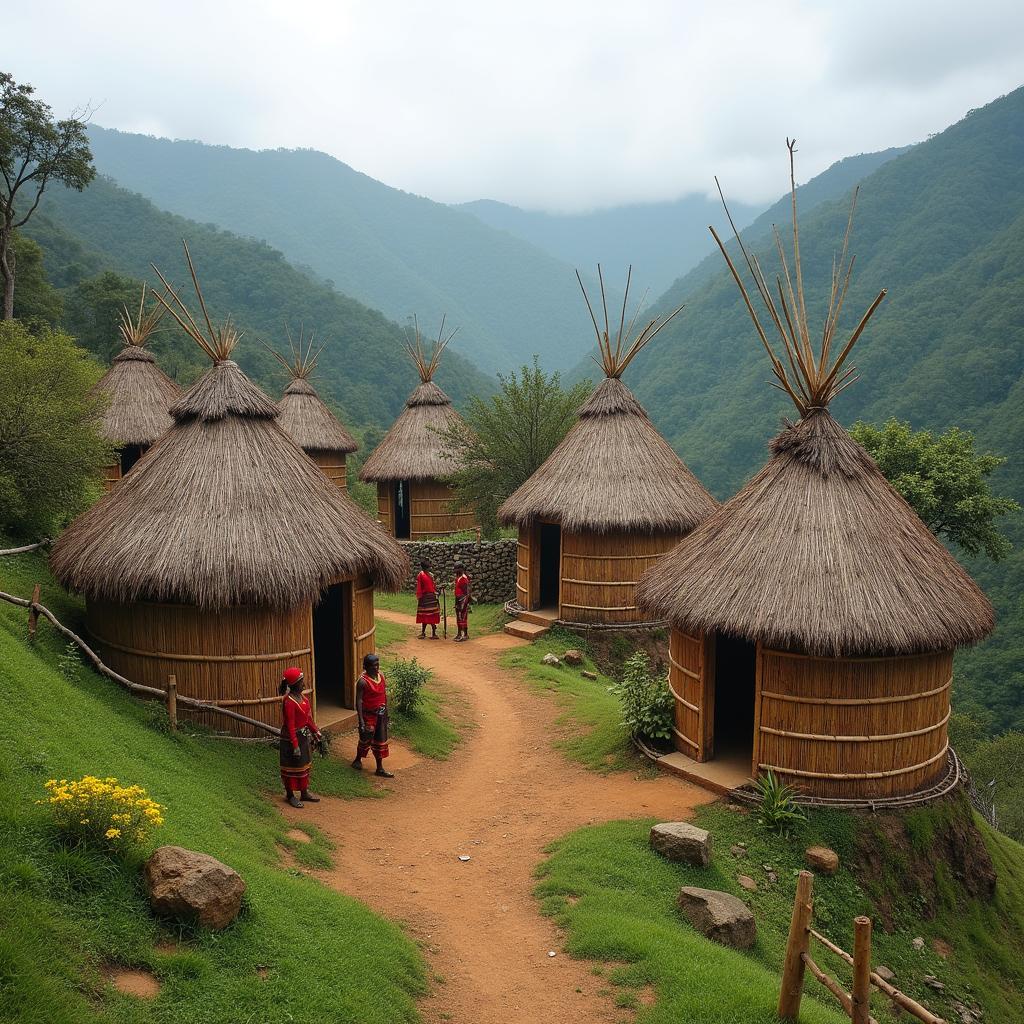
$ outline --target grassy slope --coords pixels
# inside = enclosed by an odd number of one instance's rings
[[[34,648],[24,642],[25,620],[22,611],[0,603],[0,689],[6,710],[0,721],[0,880],[0,921],[18,923],[17,931],[0,927],[0,1001],[11,1021],[59,1024],[92,1020],[116,1022],[310,1022],[359,1019],[366,1007],[366,991],[373,991],[376,1020],[415,1021],[414,998],[426,985],[419,955],[397,928],[372,915],[366,908],[281,865],[280,843],[288,847],[284,820],[261,793],[277,788],[275,753],[263,745],[237,745],[199,735],[170,735],[153,728],[154,706],[135,701],[81,666],[70,680],[56,668],[64,647],[44,623]],[[164,952],[156,945],[177,933],[150,916],[135,868],[118,867],[100,856],[62,851],[47,833],[45,811],[34,804],[49,777],[78,777],[89,772],[139,783],[169,810],[156,842],[179,844],[215,855],[239,870],[248,883],[247,906],[237,924],[221,934],[193,934],[185,928],[177,951]],[[144,1004],[106,988],[97,969],[106,961],[147,967],[164,983],[158,1000]],[[370,787],[341,761],[318,762],[315,782],[322,792],[348,797],[367,796]],[[18,558],[0,563],[0,589],[25,594],[46,572],[37,558]],[[327,845],[310,829],[315,839],[297,855],[305,864],[323,864]],[[47,585],[43,598],[72,622],[74,607]]]

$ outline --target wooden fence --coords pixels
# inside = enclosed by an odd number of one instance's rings
[[[0,591],[0,600],[28,609],[28,626],[30,639],[35,636],[39,617],[43,617],[53,625],[56,630],[79,647],[98,671],[135,695],[162,700],[167,708],[171,729],[177,729],[177,707],[182,706],[197,712],[220,715],[249,725],[275,737],[280,737],[280,729],[213,703],[177,695],[175,675],[170,675],[165,689],[139,684],[126,678],[107,666],[84,640],[61,623],[52,612],[39,602],[40,588],[37,583],[29,600]]]
[[[806,970],[838,999],[846,1015],[856,1024],[877,1024],[871,1015],[869,1003],[872,985],[895,1005],[924,1024],[947,1024],[944,1020],[890,984],[871,969],[871,919],[862,915],[854,919],[854,952],[852,956],[812,928],[813,898],[813,874],[808,871],[800,871],[787,943],[777,1015],[784,1021],[798,1022]],[[810,943],[814,939],[853,968],[852,990],[848,993],[838,982],[821,968],[810,955]]]

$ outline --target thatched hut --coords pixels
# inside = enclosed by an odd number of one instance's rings
[[[633,591],[639,577],[715,509],[718,505],[653,426],[646,412],[620,378],[634,357],[674,315],[652,320],[624,351],[622,319],[616,341],[611,339],[606,320],[604,333],[594,324],[605,378],[578,411],[578,420],[540,468],[499,507],[499,520],[518,526],[517,601],[526,612],[546,612],[547,617],[568,623],[606,626],[633,625],[650,618],[636,604]]]
[[[289,373],[289,382],[278,405],[279,412],[278,423],[292,438],[320,467],[324,474],[342,490],[347,488],[346,457],[358,449],[358,444],[320,397],[309,379],[313,372],[321,349],[313,352],[313,336],[305,346],[301,332],[297,343],[289,336],[289,358],[271,349],[273,354]]]
[[[209,354],[214,364],[171,409],[174,424],[133,473],[64,531],[50,555],[53,572],[64,585],[86,597],[86,623],[105,661],[133,681],[162,688],[173,673],[180,694],[214,702],[271,723],[279,718],[277,684],[283,668],[294,663],[304,670],[323,725],[347,716],[361,659],[374,645],[373,587],[399,588],[405,577],[406,561],[401,550],[316,468],[278,424],[278,407],[229,359],[237,337],[228,325],[201,332],[175,295],[178,318]]]
[[[459,509],[454,505],[455,493],[448,480],[454,467],[444,453],[443,432],[463,423],[447,395],[433,380],[442,354],[455,332],[444,337],[444,320],[429,355],[424,347],[418,325],[406,347],[421,380],[407,400],[404,409],[378,446],[367,459],[360,472],[360,480],[377,484],[379,520],[391,535],[400,539],[418,540],[428,537],[451,535],[475,527],[475,516],[471,511]]]
[[[946,771],[954,648],[980,640],[993,629],[993,610],[982,592],[884,477],[873,460],[830,415],[827,405],[855,376],[842,365],[885,291],[881,292],[835,358],[832,348],[842,298],[849,280],[846,232],[819,350],[809,342],[796,231],[792,285],[785,265],[779,290],[787,309],[783,317],[755,259],[747,264],[782,342],[784,361],[774,353],[740,277],[723,247],[781,387],[793,399],[800,416],[771,442],[769,462],[754,478],[646,575],[637,591],[641,606],[672,621],[670,683],[676,702],[676,747],[698,762],[729,755],[748,758],[753,776],[771,770],[786,782],[816,797],[866,799],[911,793],[930,785]]]
[[[128,472],[156,440],[172,426],[172,420],[168,411],[181,392],[181,388],[158,367],[153,356],[144,346],[158,325],[162,312],[162,307],[145,308],[146,290],[143,286],[138,310],[134,317],[126,307],[121,313],[119,328],[125,347],[114,357],[111,367],[94,388],[109,399],[101,420],[101,433],[118,447],[115,460],[104,468],[104,488],[108,491]]]

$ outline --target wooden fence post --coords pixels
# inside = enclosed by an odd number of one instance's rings
[[[30,640],[35,638],[39,614],[38,609],[41,593],[40,585],[36,583],[33,588],[29,610],[29,614],[28,631]]]
[[[867,1024],[870,1020],[870,1008],[869,1003],[871,987],[871,919],[865,916],[857,916],[854,921],[854,938],[852,1000],[852,1024]]]
[[[173,674],[169,674],[166,692],[166,704],[170,727],[171,732],[176,732],[177,728],[177,703],[176,676]]]
[[[808,952],[810,936],[809,932],[813,902],[813,873],[803,870],[799,874],[786,949],[777,1015],[784,1021],[798,1021],[804,979],[805,967],[803,956]]]

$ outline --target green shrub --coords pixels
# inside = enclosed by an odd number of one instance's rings
[[[637,651],[624,663],[622,680],[608,689],[618,697],[622,707],[623,722],[632,736],[664,741],[671,740],[674,717],[674,701],[664,679],[652,677],[649,658],[645,652]]]
[[[407,715],[415,714],[423,698],[422,687],[431,678],[431,671],[419,664],[418,659],[414,658],[410,660],[398,659],[393,663],[388,679],[389,704],[397,711]]]
[[[790,786],[782,783],[770,769],[766,775],[757,779],[756,786],[761,796],[760,814],[758,820],[761,825],[781,836],[788,836],[796,825],[805,821],[806,817],[795,801],[795,790]]]

